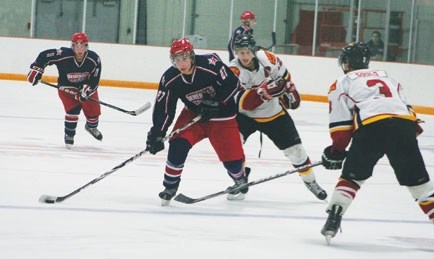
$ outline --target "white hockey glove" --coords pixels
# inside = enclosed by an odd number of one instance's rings
[[[77,95],[75,95],[75,99],[78,101],[83,102],[90,98],[92,94],[94,94],[96,90],[96,88],[91,88],[91,86],[89,85],[83,85],[81,89],[79,91]]]

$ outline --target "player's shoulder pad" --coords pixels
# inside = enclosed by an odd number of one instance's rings
[[[336,90],[337,80],[333,82],[333,83],[329,88],[328,93],[330,93],[335,90]]]
[[[239,68],[240,65],[238,59],[236,58],[231,61],[230,61],[229,65],[228,65],[232,72],[238,77],[240,76],[241,72]]]
[[[256,52],[256,56],[260,62],[260,63],[265,64],[269,64],[276,65],[278,61],[278,60],[277,56],[273,53],[269,51],[265,50],[260,50]]]
[[[238,77],[240,76],[241,72],[239,68],[235,66],[231,66],[229,67],[232,72]]]
[[[57,49],[49,49],[42,52],[43,53],[47,56],[45,57],[52,57],[56,56],[57,57],[62,56],[60,57],[73,56],[74,54],[74,53],[71,48],[63,47],[61,47]]]
[[[59,49],[57,49],[57,51],[67,55],[74,55],[74,53],[72,49],[73,48],[67,47],[62,47]]]
[[[94,60],[98,63],[102,63],[101,62],[99,55],[95,52],[91,50],[88,50],[88,52],[87,57],[88,57]]]
[[[196,65],[199,66],[204,67],[211,70],[216,69],[220,69],[224,63],[222,61],[218,55],[214,53],[210,53],[212,54],[198,55],[196,55]]]
[[[165,71],[161,77],[160,81],[160,85],[162,85],[166,87],[166,84],[171,81],[172,81],[172,79],[180,75],[180,71],[176,68],[172,66]]]
[[[211,53],[202,55],[203,56],[207,59],[213,58],[217,60],[218,61],[222,62],[222,61],[218,54],[216,53]]]

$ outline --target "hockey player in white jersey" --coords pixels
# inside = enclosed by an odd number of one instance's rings
[[[309,158],[302,144],[300,137],[293,121],[286,109],[298,109],[300,102],[300,98],[299,94],[291,80],[291,76],[289,72],[278,57],[271,52],[257,48],[253,36],[249,34],[239,35],[235,40],[235,46],[236,58],[230,62],[230,69],[238,76],[243,89],[237,96],[239,112],[237,118],[240,132],[245,142],[252,133],[258,131],[268,136],[279,150],[287,157],[294,167],[300,167],[311,163]],[[318,199],[323,200],[327,198],[327,193],[318,185],[312,168],[309,168],[299,173],[305,185]]]
[[[329,129],[333,144],[325,148],[322,158],[322,163],[325,168],[334,170],[343,168],[339,179],[327,208],[328,216],[327,220],[321,231],[326,238],[328,245],[340,227],[342,216],[350,205],[363,183],[372,176],[373,170],[379,159],[386,155],[393,169],[399,184],[407,187],[412,196],[429,219],[434,223],[434,186],[425,167],[424,161],[419,149],[416,136],[422,132],[419,122],[407,101],[401,85],[389,76],[385,71],[368,69],[370,58],[370,51],[365,43],[360,42],[350,44],[344,47],[339,57],[339,64],[345,74],[332,84],[328,92],[329,104]],[[348,151],[345,150],[351,141]]]

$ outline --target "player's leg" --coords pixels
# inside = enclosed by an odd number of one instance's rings
[[[99,103],[92,100],[87,100],[81,103],[83,111],[83,112],[86,118],[86,122],[85,127],[86,131],[90,133],[94,138],[98,140],[102,140],[103,136],[101,132],[97,129],[99,122],[99,117],[101,114],[101,106]],[[93,99],[99,100],[98,91],[96,91],[92,96]]]
[[[166,188],[158,194],[161,199],[161,205],[165,206],[169,205],[170,201],[176,194],[180,183],[185,161],[191,148],[205,136],[200,123],[196,123],[187,128],[173,138],[169,140],[169,147],[166,164],[163,185]],[[193,112],[187,110],[183,110],[177,120],[173,128],[175,130],[183,126],[193,119],[195,115]]]
[[[285,114],[271,121],[260,124],[259,129],[270,138],[273,142],[284,154],[293,165],[296,168],[312,163],[311,162],[301,142],[298,132],[292,119],[286,111]],[[323,200],[327,198],[327,194],[325,190],[320,187],[316,180],[313,168],[309,168],[299,172],[299,175],[302,179],[305,185],[318,199]]]
[[[239,131],[241,135],[244,144],[246,142],[249,136],[255,132],[256,132],[256,124],[255,120],[245,115],[238,113],[236,118],[238,126]]]
[[[216,152],[220,160],[226,169],[228,174],[236,184],[231,188],[247,183],[248,181],[248,173],[244,167],[244,153],[241,140],[239,136],[237,123],[235,119],[224,121],[212,121],[206,124],[204,127],[211,144]],[[245,195],[248,191],[248,187],[247,187],[237,191],[230,192],[227,197],[230,200],[239,200],[244,199]]]
[[[66,148],[70,149],[74,143],[74,137],[76,133],[76,129],[79,118],[79,115],[81,111],[81,107],[79,102],[75,100],[73,96],[70,94],[60,90],[58,90],[58,94],[61,101],[64,107],[65,114],[64,125],[64,140]],[[74,89],[76,88],[71,88]]]
[[[399,119],[391,120],[391,128],[393,127],[394,131],[390,133],[396,141],[392,141],[388,142],[387,150],[386,154],[393,168],[398,181],[400,185],[407,186],[409,191],[422,210],[434,224],[434,186],[432,181],[431,181],[418,145],[418,142],[416,138],[416,131],[414,126],[414,122]]]
[[[344,162],[343,169],[339,180],[335,187],[326,211],[328,214],[328,218],[321,231],[328,241],[335,236],[340,227],[342,217],[355,198],[358,191],[361,187],[365,180],[372,176],[373,169],[377,162],[384,154],[383,150],[385,135],[387,132],[381,131],[381,125],[376,125],[372,124],[361,128],[354,133],[351,145],[349,149],[348,154]]]

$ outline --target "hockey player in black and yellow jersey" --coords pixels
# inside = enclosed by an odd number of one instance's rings
[[[384,71],[368,69],[370,58],[370,51],[365,43],[360,42],[350,44],[344,47],[339,57],[339,63],[345,74],[332,84],[329,90],[329,129],[333,144],[325,148],[322,158],[323,166],[328,169],[343,169],[327,209],[329,216],[321,232],[329,243],[331,238],[335,236],[340,226],[342,216],[350,205],[363,183],[372,176],[373,170],[379,159],[386,155],[400,185],[406,186],[420,207],[434,224],[434,187],[425,166],[416,137],[421,131],[417,118],[407,101],[402,86]],[[351,141],[348,151],[345,150]]]
[[[245,141],[252,134],[257,131],[265,134],[288,159],[294,167],[300,167],[311,163],[294,123],[294,122],[286,109],[298,109],[300,102],[300,97],[298,92],[291,80],[291,75],[281,61],[274,53],[257,48],[256,43],[252,35],[249,34],[245,35],[239,35],[235,41],[235,46],[236,58],[230,62],[230,67],[234,73],[238,76],[242,89],[237,98],[239,111],[237,118],[239,129]],[[316,181],[315,175],[312,168],[298,172],[307,188],[320,200],[326,199],[327,195],[326,191],[321,188]]]

